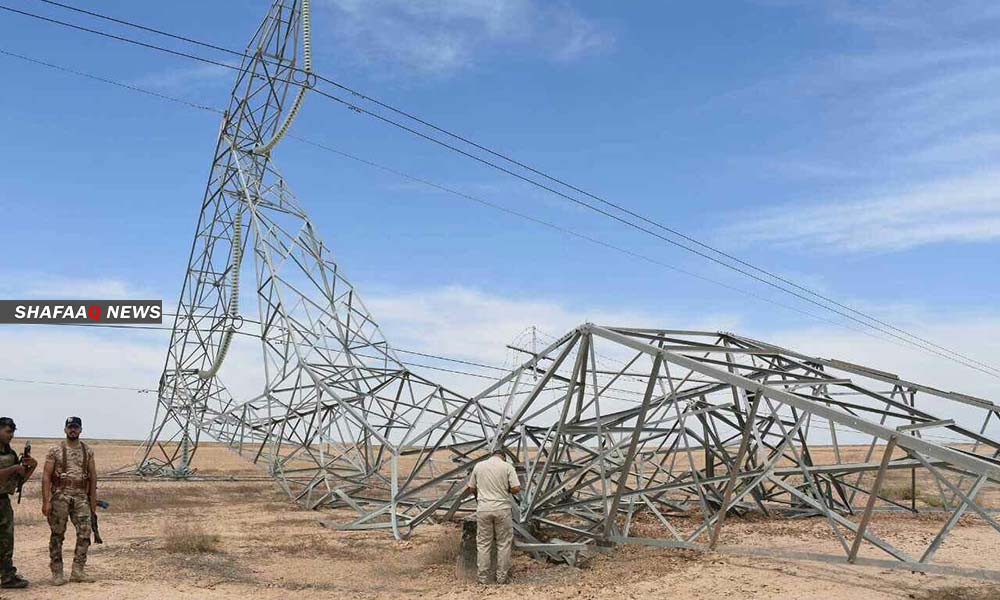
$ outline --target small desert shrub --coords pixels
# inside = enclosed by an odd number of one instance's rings
[[[329,542],[329,536],[319,535],[308,535],[292,539],[277,541],[272,536],[260,537],[261,544],[266,544],[269,550],[282,555],[319,557],[324,556],[335,556],[342,559],[353,554],[345,548],[339,547]],[[359,554],[359,558],[364,556]]]
[[[151,482],[138,482],[129,486],[119,485],[102,489],[99,495],[111,504],[110,511],[114,513],[141,513],[168,509],[201,507],[212,504],[230,504],[233,500],[283,503],[288,504],[287,496],[270,482],[214,482],[186,482],[167,484]]]
[[[921,490],[920,486],[912,487],[910,482],[892,482],[883,485],[880,495],[884,497],[895,501],[906,500],[910,500],[921,497]]]
[[[458,535],[449,534],[438,537],[428,543],[421,549],[418,561],[424,565],[448,565],[455,564],[459,554],[461,544]]]
[[[932,507],[939,508],[944,508],[946,505],[944,501],[938,494],[932,495],[928,494],[920,497],[920,500],[925,504]]]
[[[919,600],[986,600],[997,598],[1000,593],[1000,586],[994,585],[985,585],[983,586],[961,586],[947,587],[936,590],[927,591],[923,595],[919,596]]]
[[[110,513],[137,513],[174,508],[179,508],[200,506],[205,504],[206,494],[205,490],[190,486],[162,486],[155,484],[141,484],[128,488],[113,488],[101,492],[100,496],[110,503]]]
[[[404,550],[402,553],[383,563],[380,575],[388,580],[400,577],[419,577],[425,575],[429,568],[439,566],[454,566],[457,562],[460,550],[459,536],[450,534],[434,538],[418,548]]]
[[[15,527],[24,527],[39,524],[43,522],[43,516],[39,513],[33,512],[16,512],[14,518],[14,523]]]
[[[201,553],[210,553],[217,552],[221,536],[206,531],[199,525],[187,523],[168,523],[164,529],[164,551],[172,553],[190,554]]]

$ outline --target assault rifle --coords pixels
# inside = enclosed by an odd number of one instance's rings
[[[94,536],[94,544],[103,544],[103,541],[100,535],[99,530],[98,517],[95,511],[91,515],[91,523]],[[109,503],[99,499],[96,503],[99,508],[106,509],[109,507]]]
[[[23,466],[25,462],[25,458],[30,458],[31,446],[30,440],[25,443],[24,450],[19,463]],[[16,488],[17,494],[17,503],[20,504],[22,496],[23,483],[24,484],[26,480],[22,477],[19,481]]]

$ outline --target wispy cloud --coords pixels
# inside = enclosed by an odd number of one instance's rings
[[[132,80],[128,83],[136,86],[166,92],[191,92],[192,88],[198,89],[230,81],[233,77],[233,71],[222,66],[206,64],[199,64],[192,66],[165,70],[148,73]]]
[[[930,353],[915,349],[884,337],[877,337],[826,326],[801,326],[791,329],[759,332],[760,339],[811,355],[842,360],[897,374],[901,378],[946,390],[968,394],[996,402],[1000,401],[1000,380]],[[896,320],[899,324],[927,339],[939,341],[950,347],[959,349],[965,355],[995,367],[999,366],[995,358],[1000,352],[1000,313],[976,315],[932,314],[924,313],[925,318],[916,321]]]
[[[160,299],[159,295],[149,289],[118,278],[110,277],[93,277],[69,276],[27,271],[0,271],[0,297],[7,298],[40,299]]]
[[[566,304],[557,300],[500,295],[464,286],[455,285],[429,289],[369,295],[366,304],[382,324],[391,343],[434,350],[449,355],[494,362],[502,361],[506,355],[505,345],[525,329],[534,326],[556,337],[587,321],[605,325],[661,325],[699,327],[720,330],[734,327],[740,321],[733,315],[698,315],[654,314],[621,306],[604,307]]]
[[[366,64],[376,64],[386,70],[427,75],[447,75],[470,66],[480,57],[491,52],[514,49],[538,52],[554,61],[572,61],[611,48],[615,38],[607,26],[582,14],[568,4],[559,3],[551,4],[533,0],[456,0],[448,2],[429,0],[327,0],[325,5],[331,13],[330,20],[335,31],[339,50]]]
[[[512,364],[512,354],[504,347],[532,324],[543,332],[541,344],[550,339],[544,333],[557,336],[586,321],[609,325],[668,327],[734,331],[816,355],[864,364],[930,385],[997,400],[1000,384],[965,368],[924,353],[912,351],[864,335],[826,326],[807,326],[788,330],[748,329],[747,321],[737,314],[697,315],[664,314],[637,310],[624,304],[597,307],[522,296],[498,294],[459,285],[424,289],[397,290],[369,295],[367,303],[393,346],[494,364]],[[169,336],[167,331],[105,330],[20,326],[0,329],[0,377],[154,388],[162,369]],[[134,391],[67,387],[0,381],[0,393],[17,395],[19,408],[15,416],[26,435],[57,434],[59,423],[52,415],[79,414],[87,421],[89,436],[141,438],[148,433],[155,405],[154,394],[139,394]],[[1000,315],[959,316],[928,315],[920,310],[908,310],[904,326],[935,340],[942,340],[974,357],[995,357],[1000,349]],[[219,375],[239,402],[259,394],[264,383],[259,340],[239,335]],[[487,385],[486,380],[415,367],[416,371],[450,388],[472,395]],[[438,363],[452,369],[497,373],[448,363]],[[431,360],[403,354],[404,360],[427,363]]]
[[[995,3],[982,0],[958,0],[950,2],[945,6],[938,2],[893,0],[876,3],[853,0],[841,0],[821,5],[832,20],[854,27],[877,32],[902,32],[935,36],[952,27],[985,26],[1000,18],[1000,8]]]
[[[906,157],[909,161],[941,164],[956,163],[962,164],[977,163],[995,163],[1000,153],[1000,131],[993,132],[971,133],[967,135],[943,140],[922,147]]]
[[[810,139],[795,138],[796,147],[741,160],[760,166],[756,174],[781,181],[822,180],[834,191],[806,192],[776,208],[733,214],[721,233],[745,241],[764,241],[793,247],[837,252],[899,251],[928,244],[984,242],[1000,239],[1000,195],[995,191],[1000,173],[993,165],[1000,150],[1000,101],[994,92],[1000,84],[1000,46],[993,35],[1000,11],[994,2],[959,1],[943,6],[937,3],[839,1],[824,4],[784,2],[777,6],[810,10],[830,27],[852,29],[851,42],[834,52],[810,56],[781,76],[762,83],[745,97],[767,98],[794,115],[808,106],[810,115],[823,121]]]
[[[51,381],[127,387],[142,389],[155,388],[164,360],[167,339],[166,332],[116,331],[92,331],[81,328],[37,326],[4,326],[0,333],[0,378],[36,381]],[[142,438],[152,425],[155,394],[140,394],[133,390],[48,385],[0,380],[0,394],[12,401],[4,407],[18,422],[19,429],[29,436],[59,434],[61,418],[71,414],[82,416],[89,436]]]
[[[787,205],[752,214],[743,214],[726,228],[727,236],[745,243],[762,241],[797,248],[852,252],[867,251],[897,251],[928,244],[946,242],[984,242],[1000,239],[1000,171],[991,171],[969,176],[945,179],[913,189],[859,200],[822,202],[803,206]]]

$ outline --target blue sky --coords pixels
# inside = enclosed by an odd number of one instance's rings
[[[1000,45],[996,41],[1000,12],[992,3],[829,2],[635,3],[460,0],[454,2],[327,0],[316,3],[314,22],[315,69],[321,72],[884,319],[992,364],[1000,349],[1000,277],[999,125]],[[737,330],[825,355],[866,363],[944,387],[1000,399],[995,379],[621,255],[286,139],[273,158],[396,344],[502,363],[504,345],[533,323],[555,334],[585,319],[640,325]],[[0,251],[0,296],[142,295],[176,301],[218,128],[219,117],[0,55],[4,86],[0,99]],[[567,227],[670,264],[812,311],[807,306],[454,155],[312,95],[292,130],[296,134]],[[232,73],[0,12],[0,48],[210,106],[226,104]],[[157,333],[6,329],[0,331],[1,377],[65,380],[152,387],[158,377],[167,340]],[[266,9],[265,2],[81,2],[80,6],[241,49]],[[94,434],[140,437],[151,410],[151,398],[0,382],[0,395],[32,398],[58,412],[81,406],[109,416]],[[118,30],[31,0],[9,0],[12,6],[105,29]],[[39,433],[52,432],[41,412],[26,418]],[[103,365],[80,362],[87,348],[100,348]]]

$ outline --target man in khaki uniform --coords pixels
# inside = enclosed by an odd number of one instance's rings
[[[93,451],[79,439],[83,424],[79,417],[69,417],[65,424],[66,439],[49,451],[46,458],[43,481],[43,513],[48,519],[51,532],[49,547],[53,586],[64,584],[62,547],[68,519],[72,521],[76,532],[76,544],[70,582],[90,582],[94,580],[85,573],[87,553],[91,540],[91,516],[96,510],[96,466]]]
[[[484,584],[488,582],[492,551],[495,545],[497,556],[496,582],[502,584],[507,583],[511,564],[511,555],[513,535],[511,494],[520,493],[520,484],[513,466],[505,461],[505,455],[503,449],[496,449],[488,459],[477,464],[473,469],[467,489],[477,497],[477,582]]]
[[[17,427],[10,417],[0,417],[0,589],[15,589],[27,587],[29,582],[18,574],[13,564],[14,536],[14,515],[9,496],[16,491],[19,483],[26,481],[34,471],[37,463],[32,457],[25,457],[22,461],[10,445]]]

